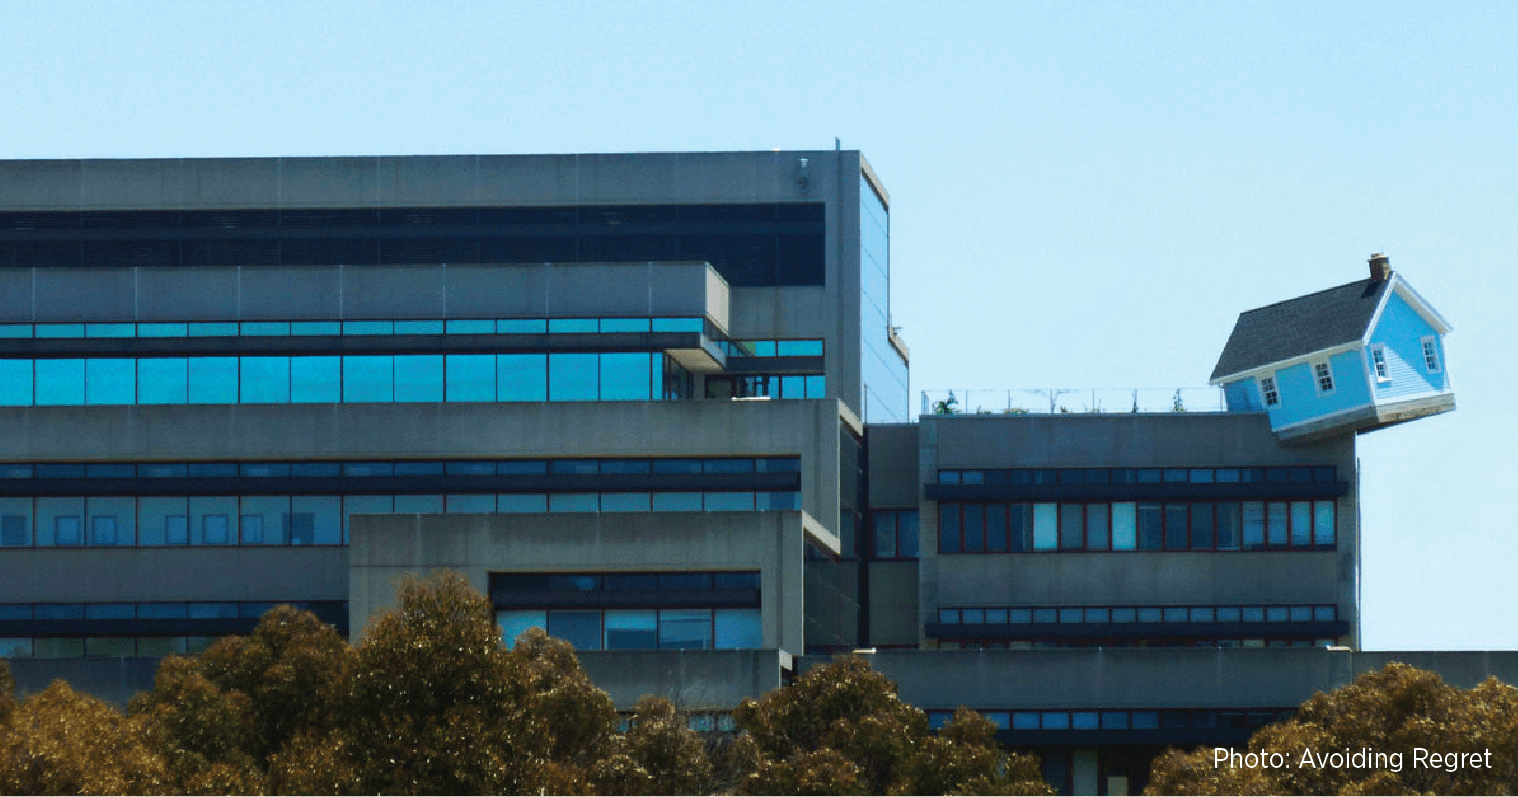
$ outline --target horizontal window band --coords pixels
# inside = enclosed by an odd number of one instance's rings
[[[1176,639],[1296,637],[1307,638],[1325,638],[1342,636],[1349,632],[1349,622],[1341,621],[1307,622],[1145,623],[1028,623],[1006,624],[961,624],[929,623],[924,626],[927,637],[946,640],[993,639],[1024,640],[1099,639]]]
[[[259,618],[240,618],[84,620],[0,620],[0,637],[47,636],[221,636],[231,634],[249,634],[258,626]],[[349,626],[346,609],[340,613],[327,616],[318,613],[318,618],[335,627],[338,632],[346,635]]]
[[[773,473],[464,475],[315,477],[134,478],[0,479],[0,497],[302,495],[442,494],[497,493],[686,492],[800,491],[802,474],[794,472]]]
[[[618,608],[670,609],[681,608],[760,608],[760,594],[759,590],[660,590],[651,591],[542,592],[512,591],[493,591],[490,596],[495,609]]]
[[[1071,484],[1003,484],[999,485],[927,484],[923,488],[926,498],[939,501],[1097,501],[1271,499],[1337,498],[1349,494],[1349,483],[1344,481],[1328,482],[1179,483]]]
[[[211,356],[318,356],[408,354],[471,354],[662,351],[668,349],[702,348],[703,335],[695,332],[527,333],[523,334],[434,334],[184,337],[79,338],[0,338],[0,359],[130,358]],[[782,360],[819,361],[823,358],[745,358],[765,365]]]
[[[998,743],[1016,749],[1037,749],[1046,747],[1147,746],[1161,747],[1220,746],[1243,747],[1258,729],[1254,727],[1219,727],[1208,729],[1173,729],[1037,730],[998,730],[993,735]]]
[[[224,229],[167,225],[133,230],[120,228],[8,230],[4,213],[0,218],[0,242],[37,243],[169,243],[209,241],[251,241],[298,242],[331,240],[375,242],[380,241],[424,243],[437,241],[462,242],[470,239],[503,237],[510,238],[563,237],[618,238],[669,235],[708,236],[730,234],[824,234],[825,220],[671,221],[617,225],[614,229],[602,224],[575,222],[561,223],[428,225],[411,228],[370,225],[340,226],[253,226]]]

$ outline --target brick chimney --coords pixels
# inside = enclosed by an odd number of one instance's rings
[[[1392,270],[1389,264],[1389,259],[1384,253],[1376,253],[1371,255],[1368,261],[1370,274],[1370,279],[1377,282],[1386,280],[1390,277]]]

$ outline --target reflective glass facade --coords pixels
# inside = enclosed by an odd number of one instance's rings
[[[861,173],[859,184],[860,196],[860,339],[861,343],[860,366],[864,420],[868,424],[910,421],[907,365],[890,341],[890,315],[889,212],[867,178]]]
[[[682,367],[661,352],[593,352],[474,355],[391,355],[24,359],[0,360],[0,406],[57,406],[61,405],[460,402],[658,401],[690,398],[690,379]]]

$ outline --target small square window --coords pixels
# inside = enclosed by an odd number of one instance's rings
[[[1259,380],[1259,385],[1264,403],[1266,407],[1275,407],[1280,406],[1280,399],[1277,387],[1275,377],[1261,377]]]
[[[1331,365],[1328,361],[1313,364],[1313,369],[1315,381],[1319,395],[1330,395],[1334,393],[1335,388]]]

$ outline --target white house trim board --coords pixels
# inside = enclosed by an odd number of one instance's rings
[[[1276,371],[1312,360],[1323,360],[1344,352],[1351,351],[1363,345],[1362,340],[1353,340],[1348,342],[1306,353],[1212,379],[1208,384],[1214,386],[1233,381],[1237,379],[1272,375]]]

